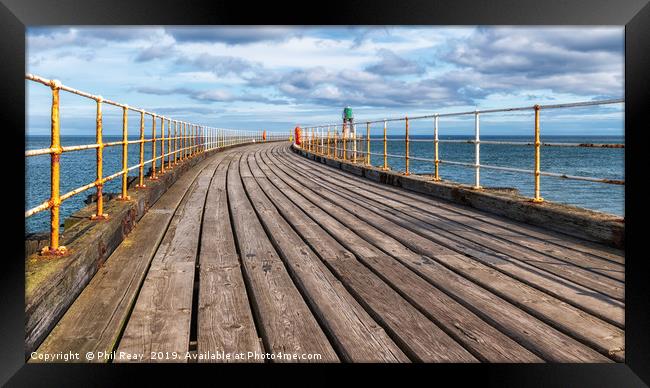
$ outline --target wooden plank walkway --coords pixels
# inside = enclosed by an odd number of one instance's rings
[[[624,252],[489,214],[471,208],[370,181],[297,156],[285,142],[245,146],[214,154],[188,172],[163,195],[103,266],[39,348],[38,352],[81,352],[104,352],[112,355],[91,361],[133,362],[620,362],[624,361]]]

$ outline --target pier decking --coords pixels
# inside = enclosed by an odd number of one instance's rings
[[[290,361],[341,362],[614,362],[624,361],[624,253],[620,250],[513,221],[461,205],[374,182],[312,161],[293,153],[288,142],[242,146],[213,154],[182,175],[145,215],[105,263],[38,349],[40,353],[80,352],[101,352],[143,355],[135,361],[188,362],[187,352],[206,362],[224,361],[200,358],[205,354],[284,353],[299,357]],[[307,354],[321,355],[315,359],[299,359]],[[117,358],[114,362],[134,361]],[[246,359],[225,361],[263,361]]]

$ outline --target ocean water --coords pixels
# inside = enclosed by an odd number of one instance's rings
[[[542,171],[611,179],[624,179],[624,149],[563,147],[542,147],[541,156]],[[624,186],[571,180],[559,178],[541,176],[541,193],[545,200],[569,204],[598,211],[624,216]],[[96,175],[95,149],[65,153],[61,157],[61,194],[95,181]],[[25,169],[25,209],[31,208],[47,200],[50,193],[50,155],[27,157]],[[534,169],[534,148],[529,146],[499,145],[481,144],[481,164],[529,169]],[[485,169],[481,169],[481,185],[485,187],[513,187],[519,189],[522,195],[533,196],[533,175]],[[445,160],[474,163],[474,145],[465,143],[439,143],[439,154],[441,159]],[[440,164],[440,175],[443,179],[466,184],[474,184],[474,168]],[[624,138],[619,136],[600,137],[588,136],[547,136],[542,138],[542,142],[591,143],[624,143]],[[429,136],[412,136],[409,148],[410,156],[433,159],[433,138]],[[108,176],[121,170],[121,146],[104,148],[104,160],[103,175]],[[83,200],[96,189],[90,189],[63,202],[61,206],[61,221],[86,205]],[[25,220],[26,233],[48,231],[50,215],[49,211],[43,211]],[[410,173],[433,174],[433,162],[410,160]],[[49,148],[50,141],[49,136],[27,136],[26,149]],[[62,146],[94,143],[94,136],[62,136]],[[389,136],[388,154],[404,155],[404,142]],[[482,140],[515,141],[532,141],[532,137],[502,136],[482,136]],[[130,144],[128,166],[139,163],[139,144]],[[104,184],[104,192],[120,192],[121,182],[120,177]],[[388,157],[388,163],[393,170],[404,171],[404,159]],[[383,154],[382,141],[371,141],[371,153]],[[374,166],[382,165],[384,157],[372,155],[371,161]],[[471,140],[470,136],[441,136],[440,139],[456,139]],[[145,148],[145,160],[151,159],[151,143],[146,143]],[[104,142],[120,141],[120,136],[104,136]],[[137,171],[131,171],[130,175],[137,175]],[[147,164],[145,171],[151,166]]]

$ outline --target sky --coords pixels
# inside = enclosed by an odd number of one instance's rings
[[[110,27],[57,26],[27,28],[27,72],[59,81],[68,86],[176,119],[213,127],[288,131],[296,125],[340,123],[343,106],[352,106],[356,121],[449,112],[618,98],[624,98],[624,27],[397,26],[369,27],[190,26]],[[623,104],[542,112],[542,135],[623,135]],[[95,102],[62,92],[61,117],[62,135],[95,135]],[[51,90],[45,86],[27,80],[27,135],[49,135]],[[532,113],[481,115],[482,135],[531,135]],[[440,136],[469,134],[474,130],[473,117],[440,119]],[[106,135],[121,133],[121,110],[108,107],[104,110]],[[432,133],[431,120],[412,121],[410,131],[415,135]],[[390,124],[389,133],[401,133],[403,124]],[[128,132],[136,134],[139,126],[132,117]],[[383,130],[373,126],[373,135]]]

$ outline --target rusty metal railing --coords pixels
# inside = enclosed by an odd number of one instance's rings
[[[58,80],[50,80],[28,73],[25,79],[50,87],[52,92],[51,111],[51,144],[49,148],[25,150],[25,158],[49,154],[51,158],[50,183],[50,198],[42,203],[25,211],[25,219],[45,210],[50,210],[50,242],[42,251],[42,255],[65,255],[68,249],[60,244],[60,207],[63,201],[92,188],[96,189],[96,211],[91,220],[105,220],[110,216],[104,212],[103,186],[106,182],[121,177],[121,192],[118,199],[125,201],[131,200],[128,194],[128,172],[138,170],[136,190],[146,188],[144,166],[151,165],[151,173],[148,179],[153,182],[183,161],[205,152],[234,145],[262,141],[285,140],[289,137],[283,133],[268,133],[264,130],[238,130],[212,127],[178,120],[142,109],[132,107],[63,85]],[[96,101],[96,140],[94,144],[67,146],[61,146],[60,110],[60,91],[64,91]],[[95,181],[62,194],[60,192],[60,156],[64,153],[89,149],[96,149],[96,177]],[[102,108],[103,104],[122,108],[122,140],[103,143],[103,123]],[[121,170],[109,176],[103,176],[103,156],[105,147],[122,147]],[[139,139],[135,140],[128,140],[128,121],[130,111],[139,115]],[[128,167],[128,148],[129,144],[139,144],[139,163]],[[145,115],[150,117],[151,137],[145,138]],[[151,143],[152,159],[145,160],[145,143]]]
[[[602,147],[598,144],[570,143],[541,143],[540,112],[546,110],[617,104],[624,104],[624,99],[605,100],[559,104],[543,105],[498,109],[481,110],[423,115],[419,116],[359,121],[366,126],[365,136],[357,136],[356,124],[351,124],[351,131],[343,131],[344,126],[350,124],[336,125],[332,124],[310,125],[304,128],[307,137],[303,149],[326,156],[371,166],[370,155],[382,157],[383,162],[380,168],[389,171],[388,158],[399,158],[405,161],[404,175],[410,175],[410,160],[432,162],[433,181],[440,181],[440,165],[444,164],[472,168],[474,172],[474,181],[472,188],[481,190],[480,172],[482,168],[502,171],[534,175],[534,182],[532,202],[539,203],[544,201],[541,195],[541,176],[618,185],[625,185],[625,180],[571,175],[541,170],[541,147]],[[487,114],[520,111],[534,111],[534,122],[532,126],[534,142],[500,141],[482,141],[480,137],[480,115]],[[534,150],[532,157],[535,166],[532,170],[528,169],[480,164],[480,144],[500,144],[524,146],[532,146]],[[474,115],[474,135],[472,140],[439,140],[439,123],[441,117],[463,116]],[[442,159],[440,157],[439,143],[462,143],[474,145],[474,163]],[[409,139],[409,122],[433,118],[433,140],[423,139]],[[410,156],[410,142],[433,142],[433,159]],[[387,134],[388,122],[404,122],[404,137],[400,139],[388,139]],[[404,154],[388,154],[387,142],[404,142]],[[370,134],[371,124],[383,124],[383,138],[371,138]],[[372,153],[370,147],[371,142],[383,142],[383,153]],[[604,145],[604,147],[624,147],[623,144]],[[341,125],[341,134],[337,129]]]

